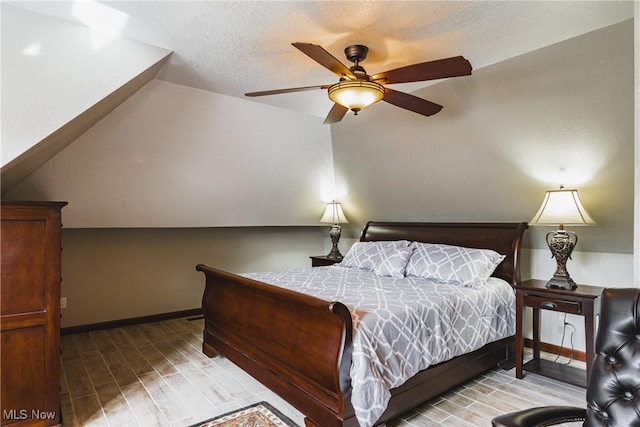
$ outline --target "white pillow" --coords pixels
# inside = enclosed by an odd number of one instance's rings
[[[398,241],[385,241],[363,242],[357,242],[353,244],[343,259],[338,265],[342,267],[355,268],[367,270],[373,270],[375,266],[380,264],[387,258],[386,251],[390,249],[400,248],[404,247],[407,248],[410,242],[405,240]]]
[[[490,249],[477,249],[448,245],[413,242],[411,246],[414,249],[406,267],[406,275],[430,279],[440,282],[447,282],[473,288],[478,288],[484,285],[495,269],[502,261],[506,257]]]
[[[402,247],[391,247],[380,253],[380,258],[376,260],[373,271],[377,276],[389,276],[395,278],[404,278],[407,263],[414,249],[408,246]]]

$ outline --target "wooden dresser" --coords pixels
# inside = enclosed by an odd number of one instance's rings
[[[0,277],[0,330],[1,425],[48,426],[61,424],[59,399],[60,351],[60,297],[61,275],[61,210],[66,202],[9,202],[1,201],[0,223],[1,264]]]

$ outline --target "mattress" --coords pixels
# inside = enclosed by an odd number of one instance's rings
[[[395,278],[376,275],[371,271],[335,265],[274,272],[248,273],[243,276],[326,300],[340,302],[347,306],[353,318],[353,348],[350,372],[352,384],[352,404],[361,427],[371,427],[385,410],[391,396],[390,390],[401,385],[419,371],[462,354],[474,351],[489,343],[513,335],[515,330],[515,296],[512,288],[506,281],[492,277],[482,286],[477,289],[410,276]]]

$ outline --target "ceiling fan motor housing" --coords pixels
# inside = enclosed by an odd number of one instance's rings
[[[358,64],[366,58],[368,51],[368,47],[363,45],[349,45],[344,51],[347,58],[350,62],[355,63],[349,69],[357,79],[361,80],[365,80],[369,81],[370,79],[363,67]]]
[[[365,60],[369,49],[367,46],[361,45],[351,45],[346,47],[344,51],[346,56],[349,61],[355,63],[357,66],[360,61]]]

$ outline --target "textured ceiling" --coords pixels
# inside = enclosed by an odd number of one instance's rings
[[[465,56],[476,69],[606,26],[632,18],[634,5],[632,1],[395,1],[391,2],[371,1],[280,1],[127,1],[123,2],[7,1],[6,3],[57,18],[92,25],[92,9],[98,26],[109,22],[109,28],[129,38],[175,51],[170,60],[156,77],[163,80],[241,98],[246,92],[334,83],[338,78],[290,45],[293,41],[320,44],[334,56],[350,66],[342,51],[350,44],[366,44],[370,49],[368,57],[362,64],[370,74],[410,64],[459,55]],[[252,100],[324,117],[332,105],[325,94],[319,90],[254,98]],[[395,89],[410,92],[425,84],[394,85]]]

